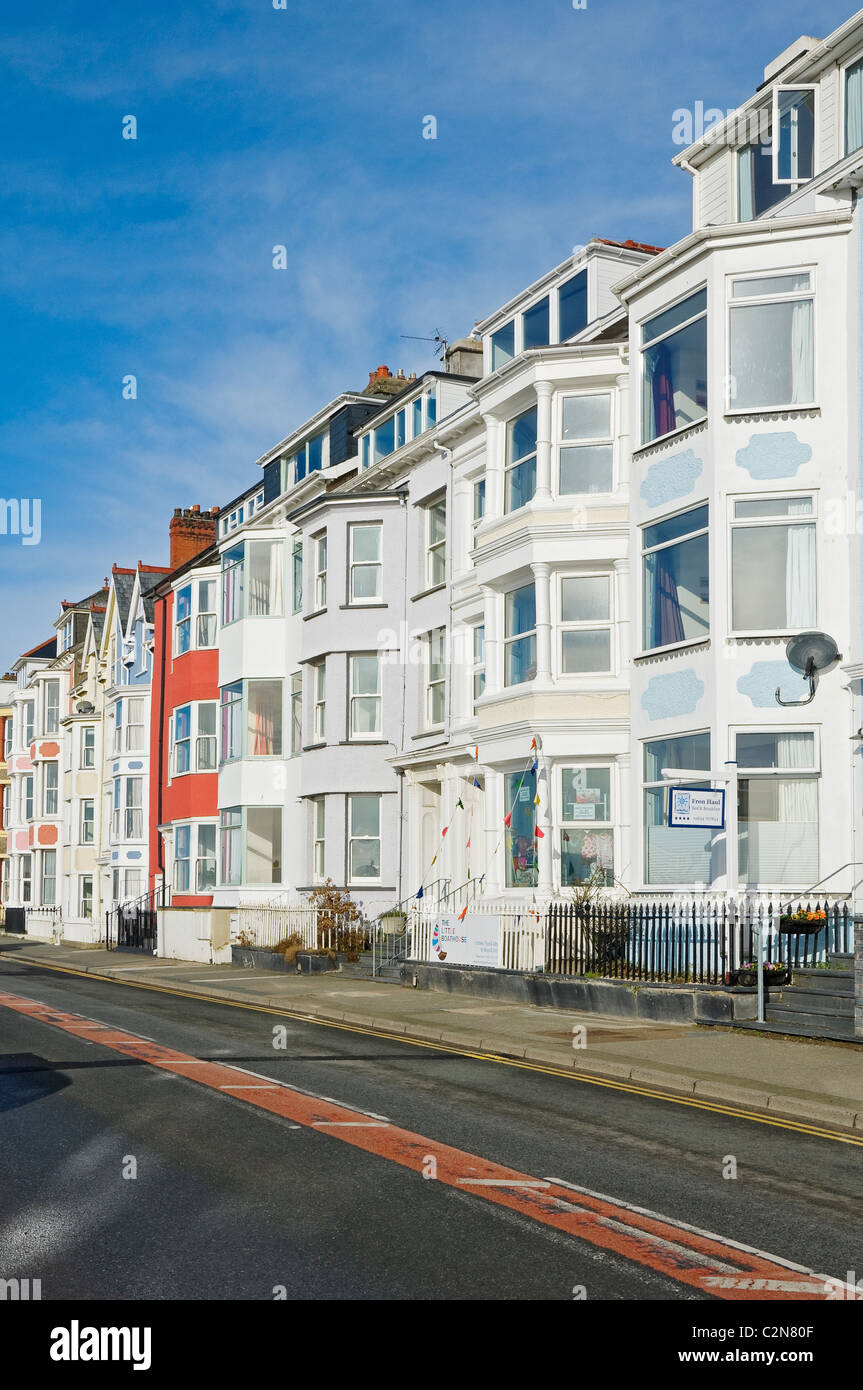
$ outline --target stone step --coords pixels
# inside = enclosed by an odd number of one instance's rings
[[[821,1000],[811,1001],[811,996],[789,997],[784,994],[778,998],[771,996],[765,1006],[765,1015],[770,1016],[775,1015],[790,1018],[819,1018],[825,1020],[834,1020],[839,1018],[854,1019],[854,1001]]]
[[[784,1016],[779,1022],[769,1019],[763,1023],[755,1020],[735,1022],[735,1028],[800,1037],[813,1037],[841,1041],[855,1040],[853,1019],[837,1018],[828,1023],[819,1021],[812,1024],[801,1024],[799,1015],[794,1022],[788,1021],[791,1016]]]
[[[854,953],[829,953],[828,958],[831,965],[840,970],[853,970],[854,964]]]
[[[801,992],[823,994],[834,994],[838,996],[854,996],[854,978],[852,973],[842,971],[814,969],[792,969],[792,985],[779,987],[786,990],[793,988]]]

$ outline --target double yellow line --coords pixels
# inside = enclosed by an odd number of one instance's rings
[[[556,1077],[769,1126],[857,1147],[863,1147],[863,1133],[859,1137],[846,1132],[696,1098],[677,1095],[661,1090],[489,1052],[479,1051],[458,1045],[419,1039],[379,1028],[324,1019],[295,1010],[221,998],[162,985],[124,979],[31,960],[19,960],[20,964],[64,974],[209,1003],[292,1019],[350,1033],[380,1038],[420,1048],[437,1051]],[[15,957],[8,957],[12,964],[16,963]]]

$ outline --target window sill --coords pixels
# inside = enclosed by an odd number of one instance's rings
[[[441,582],[416,593],[410,597],[410,602],[416,602],[428,596],[446,589],[446,581]]]
[[[313,619],[326,613],[328,608],[325,607],[317,609],[310,613],[303,615],[303,621],[305,622]]]
[[[711,638],[709,636],[699,639],[695,639],[639,652],[632,657],[633,662],[642,662],[654,658],[686,651],[709,645]]]
[[[814,403],[799,404],[798,403],[781,406],[753,406],[745,408],[727,408],[724,413],[724,418],[728,421],[744,421],[752,419],[767,419],[797,415],[808,416],[814,413],[820,414],[820,406]]]
[[[326,747],[328,743],[325,740],[302,746],[302,753],[313,751]]]
[[[412,741],[445,735],[446,731],[445,725],[440,725],[422,731],[411,736]]]
[[[340,740],[337,746],[350,747],[360,747],[367,746],[371,747],[382,746],[390,746],[390,740],[365,738],[355,738],[351,739]]]
[[[339,607],[340,611],[351,610],[363,610],[367,609],[372,610],[388,609],[389,603],[375,601],[368,603],[357,602],[340,604]]]

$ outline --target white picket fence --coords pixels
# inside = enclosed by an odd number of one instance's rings
[[[268,949],[285,939],[297,934],[301,935],[304,946],[311,949],[321,946],[329,946],[329,932],[323,931],[319,942],[318,910],[304,899],[262,902],[251,900],[239,902],[237,910],[237,937],[240,942],[259,949]]]

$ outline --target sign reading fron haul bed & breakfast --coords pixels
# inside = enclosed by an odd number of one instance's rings
[[[669,790],[668,813],[668,823],[671,828],[723,829],[725,822],[725,790],[697,789],[671,786]]]

